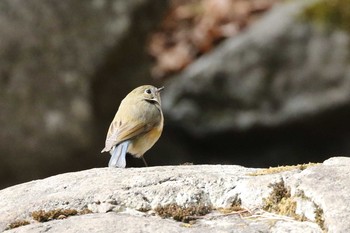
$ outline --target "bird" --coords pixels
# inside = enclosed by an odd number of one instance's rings
[[[157,88],[151,85],[143,85],[132,90],[121,102],[116,114],[109,127],[104,148],[101,152],[108,152],[112,155],[107,166],[111,167],[126,168],[126,154],[128,153],[137,158],[142,158],[146,167],[148,166],[146,161],[143,156],[145,152],[149,150],[159,139],[163,131],[164,119],[161,107],[161,103],[160,92],[165,88],[163,87]]]

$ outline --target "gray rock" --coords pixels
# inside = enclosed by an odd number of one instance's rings
[[[333,29],[324,29],[310,20],[303,20],[301,15],[308,5],[318,1],[287,1],[277,5],[243,33],[226,40],[211,52],[198,59],[183,72],[169,80],[163,95],[163,106],[166,122],[166,131],[176,132],[179,136],[172,139],[172,143],[178,142],[185,151],[180,154],[185,154],[188,161],[195,163],[219,163],[240,164],[251,167],[265,167],[286,164],[295,164],[313,161],[320,162],[335,154],[350,154],[350,127],[346,123],[350,116],[350,72],[349,33]]]
[[[97,155],[103,146],[107,125],[118,106],[120,100],[130,89],[147,80],[148,61],[143,49],[148,32],[155,26],[167,5],[167,1],[132,0],[128,1],[117,0],[61,1],[35,1],[5,0],[0,3],[0,93],[0,124],[1,128],[0,135],[0,187],[17,182],[69,170],[92,166],[91,160],[97,160]],[[99,159],[102,165],[105,161]],[[96,132],[101,128],[103,132]]]
[[[168,124],[180,127],[190,134],[203,137],[208,135],[232,131],[240,132],[262,127],[271,128],[285,126],[297,121],[303,121],[309,117],[324,114],[350,105],[350,69],[349,36],[346,32],[323,30],[308,21],[302,21],[301,14],[310,3],[318,1],[294,1],[275,7],[264,17],[245,32],[236,37],[227,40],[212,52],[199,59],[186,70],[169,81],[163,96],[163,108],[167,114]]]
[[[346,232],[350,231],[350,222],[347,220],[350,219],[350,215],[348,212],[348,206],[350,202],[350,195],[344,191],[350,183],[343,178],[349,176],[350,174],[349,166],[350,158],[340,157],[336,157],[325,161],[322,166],[316,166],[306,170],[299,174],[293,177],[291,184],[294,188],[294,192],[298,192],[302,189],[305,196],[309,201],[318,204],[323,211],[325,223],[329,232]],[[304,205],[309,203],[302,202],[300,208]]]
[[[296,167],[287,168],[279,172],[276,172],[230,165],[212,165],[138,168],[122,169],[101,168],[63,174],[10,187],[0,191],[0,230],[4,230],[9,224],[17,220],[28,220],[31,224],[10,230],[8,232],[138,232],[289,232],[322,232],[322,228],[332,232],[348,232],[350,228],[349,218],[350,214],[346,207],[350,202],[349,192],[350,182],[348,178],[350,169],[350,158],[336,157],[319,164],[301,170]],[[271,185],[283,180],[285,187],[290,190],[290,198],[285,199],[296,203],[296,214],[305,215],[307,221],[299,221],[291,217],[264,211],[263,208],[273,189]],[[157,208],[168,204],[176,204],[181,207],[196,206],[210,206],[214,209],[209,214],[197,217],[196,223],[184,224],[167,218],[163,219],[157,216]],[[41,223],[32,220],[31,212],[41,210],[55,210],[60,208],[67,209],[74,209],[78,211],[88,208],[94,213]],[[235,213],[225,214],[218,208],[229,208],[238,199],[244,213]]]
[[[248,222],[243,221],[238,217],[223,217],[219,219],[215,219],[210,221],[199,221],[197,224],[190,226],[166,219],[162,219],[154,216],[149,217],[132,215],[121,213],[108,213],[104,214],[92,214],[81,216],[74,216],[65,220],[61,220],[44,223],[37,223],[28,225],[20,228],[7,231],[5,232],[31,232],[35,233],[48,232],[65,232],[69,233],[78,232],[99,232],[103,233],[126,232],[165,232],[174,233],[179,232],[200,233],[202,232],[217,233],[237,233],[288,232],[296,232],[316,233],[321,232],[315,224],[299,222],[285,222],[279,221],[269,230],[267,222]]]

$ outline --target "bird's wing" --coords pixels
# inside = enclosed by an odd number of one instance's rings
[[[102,152],[106,151],[110,151],[113,146],[118,144],[122,142],[133,138],[139,135],[146,133],[150,131],[154,125],[155,124],[145,124],[143,121],[142,123],[134,124],[127,123],[123,124],[118,127],[114,127],[111,125],[110,131],[108,134],[106,141],[105,147],[102,151]]]
[[[153,124],[137,123],[139,124],[132,124],[134,125],[126,124],[121,126],[118,131],[117,139],[119,142],[131,139],[137,136],[145,133],[151,130],[153,126]]]

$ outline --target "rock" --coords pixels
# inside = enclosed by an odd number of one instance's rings
[[[226,41],[216,49],[193,64],[186,71],[175,77],[168,84],[163,96],[163,107],[171,121],[177,123],[181,122],[182,126],[192,133],[202,135],[229,130],[245,130],[258,126],[277,126],[323,112],[329,109],[349,103],[350,79],[346,78],[350,66],[348,62],[349,54],[345,51],[349,44],[349,37],[345,32],[335,31],[330,36],[328,32],[321,31],[309,23],[300,20],[300,13],[310,4],[302,1],[298,1],[276,7],[261,20],[250,28],[247,32]],[[327,54],[335,59],[327,59]]]
[[[166,90],[163,95],[163,109],[166,114],[167,126],[187,136],[184,140],[179,137],[180,144],[188,142],[188,154],[193,156],[193,161],[204,160],[218,162],[224,159],[234,163],[265,166],[313,161],[323,161],[321,155],[328,156],[332,153],[346,154],[350,151],[349,144],[349,128],[342,123],[349,117],[350,95],[350,71],[349,35],[346,31],[332,30],[324,30],[308,20],[302,20],[302,13],[310,4],[320,1],[292,1],[275,7],[244,33],[225,41],[210,53],[199,59],[182,73],[172,78],[166,85]],[[209,156],[216,154],[216,160]],[[242,159],[235,157],[238,153]],[[247,163],[248,158],[254,162]],[[197,145],[192,141],[199,141]]]
[[[59,172],[73,170],[105,164],[107,157],[103,160],[97,156],[103,147],[106,131],[122,97],[133,88],[147,80],[148,60],[143,49],[148,32],[156,25],[167,6],[168,1],[126,0],[97,0],[68,2],[58,1],[40,2],[34,1],[6,0],[1,2],[0,17],[0,52],[0,93],[0,106],[1,110],[0,121],[1,128],[0,135],[0,187],[22,181],[54,174]]]
[[[6,232],[62,232],[66,232],[70,233],[82,231],[107,233],[122,232],[164,232],[175,233],[180,232],[199,233],[203,232],[216,233],[224,233],[228,232],[239,233],[278,232],[301,232],[312,233],[321,232],[315,224],[296,222],[298,223],[281,222],[276,223],[276,226],[269,230],[266,223],[262,223],[246,224],[236,217],[224,217],[221,219],[215,219],[209,222],[203,221],[196,226],[189,226],[166,219],[162,219],[159,217],[149,217],[128,215],[124,214],[108,213],[104,214],[92,214],[81,216],[74,216],[62,221],[57,221],[45,223],[36,223],[16,229],[7,231]]]
[[[143,232],[251,232],[322,232],[326,229],[330,232],[348,232],[350,228],[350,212],[346,205],[350,203],[349,188],[350,158],[335,157],[320,164],[313,164],[266,169],[257,169],[231,165],[198,165],[119,169],[99,168],[63,174],[10,187],[0,191],[0,230],[3,230],[15,221],[27,220],[30,224],[9,230],[6,232],[79,232],[83,229],[90,232],[139,232],[141,228]],[[49,219],[41,224],[33,219],[33,211],[53,211],[58,209],[73,210],[79,215]],[[189,207],[207,208],[208,213],[200,216],[193,212],[187,212]],[[169,212],[170,216],[163,215],[169,206],[176,212]],[[184,223],[176,221],[169,216],[179,217]]]
[[[343,178],[350,175],[349,164],[350,158],[340,157],[327,160],[323,163],[323,166],[319,166],[308,169],[302,173],[295,176],[292,180],[292,184],[295,188],[294,192],[300,192],[301,189],[304,194],[304,199],[314,202],[319,206],[324,216],[324,223],[328,232],[346,232],[350,230],[350,226],[349,221],[344,218],[344,217],[349,218],[349,213],[347,213],[347,206],[350,201],[350,195],[344,192],[348,184]],[[340,214],[344,216],[340,217]]]

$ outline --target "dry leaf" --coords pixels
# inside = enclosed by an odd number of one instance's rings
[[[148,46],[149,54],[156,60],[152,69],[152,74],[154,78],[162,78],[182,70],[200,56],[208,52],[219,43],[226,38],[235,36],[259,18],[265,12],[271,8],[278,0],[172,0],[171,7],[162,21],[157,31],[151,35]]]

